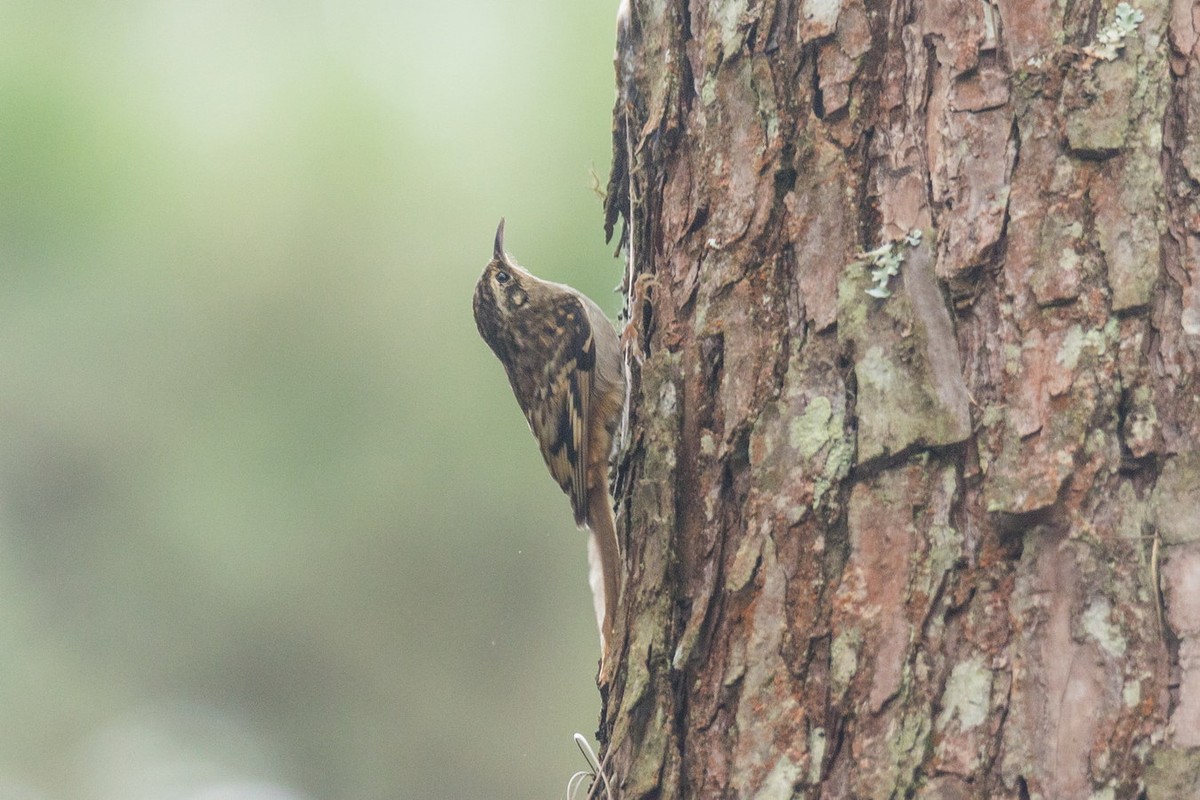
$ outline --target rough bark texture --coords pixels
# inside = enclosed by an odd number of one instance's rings
[[[630,574],[618,625],[619,675],[606,693],[600,732],[620,798],[1161,798],[1200,797],[1200,304],[1200,7],[1183,0],[1136,3],[1143,17],[1104,54],[1101,40],[1118,15],[1114,3],[993,0],[866,3],[862,0],[633,0],[619,18],[613,174],[608,196],[609,231],[619,226],[630,257],[628,346],[633,378],[630,428],[617,471],[620,524]],[[874,298],[867,252],[888,241],[905,260],[886,298]]]

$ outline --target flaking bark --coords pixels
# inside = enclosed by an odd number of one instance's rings
[[[636,0],[619,21],[614,163],[605,213],[630,255],[627,343],[633,380],[630,435],[619,457],[617,499],[629,577],[617,633],[620,669],[606,696],[600,732],[620,797],[1113,798],[1200,796],[1200,600],[1187,589],[1200,581],[1200,18],[1190,2],[1136,3],[1143,17],[1108,61],[1089,50],[1116,13],[1113,4],[944,0],[922,3]],[[866,251],[894,241],[906,258],[885,299],[873,298]]]

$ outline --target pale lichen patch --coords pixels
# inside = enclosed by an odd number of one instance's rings
[[[811,400],[804,411],[790,423],[789,443],[800,452],[806,460],[816,454],[838,431],[831,430],[829,424],[833,417],[833,406],[827,397],[819,396]]]
[[[832,641],[830,654],[831,662],[831,678],[835,691],[835,695],[839,696],[846,691],[858,670],[858,653],[862,643],[862,632],[857,628],[849,628],[838,633]]]
[[[942,711],[938,718],[938,728],[943,729],[952,721],[957,720],[959,728],[965,731],[977,727],[986,721],[989,709],[992,684],[992,673],[980,659],[976,657],[955,665],[946,683],[942,698]]]
[[[1135,707],[1141,700],[1141,681],[1136,679],[1131,679],[1124,684],[1122,694],[1123,704],[1127,707]]]
[[[1103,356],[1107,351],[1109,341],[1115,338],[1118,328],[1118,322],[1113,318],[1103,328],[1084,331],[1080,325],[1074,325],[1066,332],[1055,356],[1055,362],[1069,371],[1074,371],[1078,366],[1080,357],[1086,351],[1098,356]]]
[[[1087,635],[1098,643],[1109,655],[1118,658],[1124,655],[1127,645],[1126,640],[1119,626],[1112,621],[1112,607],[1107,598],[1099,598],[1085,609],[1081,620],[1082,626]]]
[[[1142,11],[1125,2],[1121,2],[1116,5],[1113,19],[1097,33],[1095,42],[1083,48],[1086,54],[1105,61],[1115,60],[1125,45],[1124,40],[1136,31],[1145,18]]]
[[[759,562],[762,550],[763,539],[759,536],[749,535],[744,537],[727,575],[725,584],[727,591],[736,592],[747,586],[753,577]]]
[[[859,390],[856,403],[859,464],[882,456],[899,453],[913,446],[943,446],[962,441],[970,434],[968,399],[955,339],[953,323],[935,275],[930,242],[936,238],[926,234],[918,245],[900,244],[907,252],[906,265],[892,299],[882,302],[863,297],[872,279],[862,267],[846,269],[838,286],[838,339],[852,345]]]
[[[801,40],[809,40],[830,35],[835,31],[838,18],[842,10],[842,0],[804,0],[801,6],[803,24]]]
[[[792,761],[786,755],[780,757],[761,785],[757,793],[753,796],[754,800],[774,800],[774,798],[791,797],[793,788],[800,780],[804,772],[802,766]]]
[[[1155,521],[1164,543],[1178,544],[1200,540],[1200,481],[1200,453],[1179,454],[1166,460],[1154,491],[1151,506],[1155,511]]]

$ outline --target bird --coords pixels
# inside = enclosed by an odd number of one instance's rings
[[[473,312],[478,332],[503,366],[516,399],[538,444],[551,476],[569,498],[576,525],[588,531],[589,582],[601,641],[601,676],[608,674],[616,608],[623,578],[623,564],[608,481],[609,462],[625,399],[625,372],[617,330],[596,303],[572,287],[540,279],[518,264],[504,248],[504,218],[496,230],[492,257],[481,274],[473,293]]]

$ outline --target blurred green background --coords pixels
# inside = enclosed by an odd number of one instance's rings
[[[542,276],[573,283],[615,315],[620,267],[603,240],[593,173],[605,179],[608,163],[615,3],[351,0],[234,2],[3,0],[0,4],[0,723],[0,798],[27,800],[235,800],[560,797],[571,772],[584,766],[570,735],[596,729],[598,643],[586,581],[584,538],[544,467],[498,363],[476,335],[469,302],[500,215],[508,216],[508,249]]]

